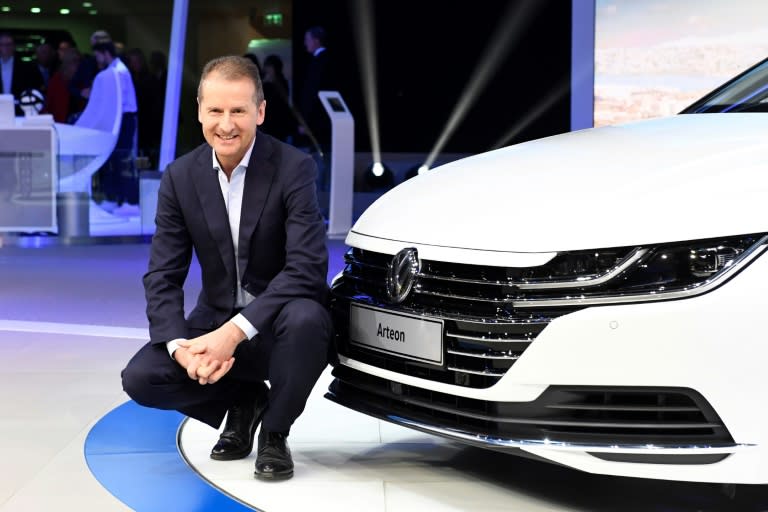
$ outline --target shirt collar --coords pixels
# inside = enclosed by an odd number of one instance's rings
[[[247,169],[248,164],[250,160],[251,154],[255,144],[255,136],[253,141],[244,155],[242,159],[239,163],[235,168],[243,166]],[[212,167],[216,172],[223,170],[216,156],[215,152],[212,148]]]

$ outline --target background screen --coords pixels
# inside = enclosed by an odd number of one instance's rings
[[[764,0],[596,0],[595,41],[595,90],[594,125],[599,126],[675,114],[728,79],[768,56],[768,3]]]

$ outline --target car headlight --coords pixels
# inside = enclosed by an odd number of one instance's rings
[[[768,243],[768,234],[756,234],[643,247],[562,253],[528,279],[523,278],[516,285],[520,292],[512,294],[512,306],[516,308],[564,306],[583,304],[621,303],[682,298],[703,294],[721,285],[765,251]],[[601,257],[604,262],[601,269],[597,263]],[[587,259],[593,265],[586,264]]]

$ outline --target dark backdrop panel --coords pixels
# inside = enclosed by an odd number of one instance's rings
[[[376,59],[381,145],[384,152],[428,152],[435,144],[480,61],[493,35],[509,10],[525,7],[521,1],[481,0],[475,2],[453,1],[388,0],[372,2],[377,48]],[[502,61],[493,67],[486,87],[477,94],[474,102],[442,152],[476,153],[488,150],[559,87],[561,95],[508,144],[568,131],[570,122],[570,95],[567,86],[570,79],[571,2],[563,0],[527,0],[531,13],[521,24],[507,18],[502,30],[518,30]],[[311,25],[323,25],[329,33],[329,51],[333,52],[340,89],[355,117],[357,151],[369,151],[370,146],[353,30],[352,12],[346,0],[294,0],[293,13],[294,57],[294,91],[300,91],[307,56],[303,46],[303,34]]]

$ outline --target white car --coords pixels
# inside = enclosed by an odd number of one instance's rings
[[[347,407],[401,425],[477,446],[516,453],[593,473],[674,480],[731,483],[768,483],[768,276],[768,61],[764,61],[674,117],[579,131],[528,142],[454,162],[407,181],[381,197],[361,216],[347,237],[346,267],[331,285],[338,356],[327,398]]]

